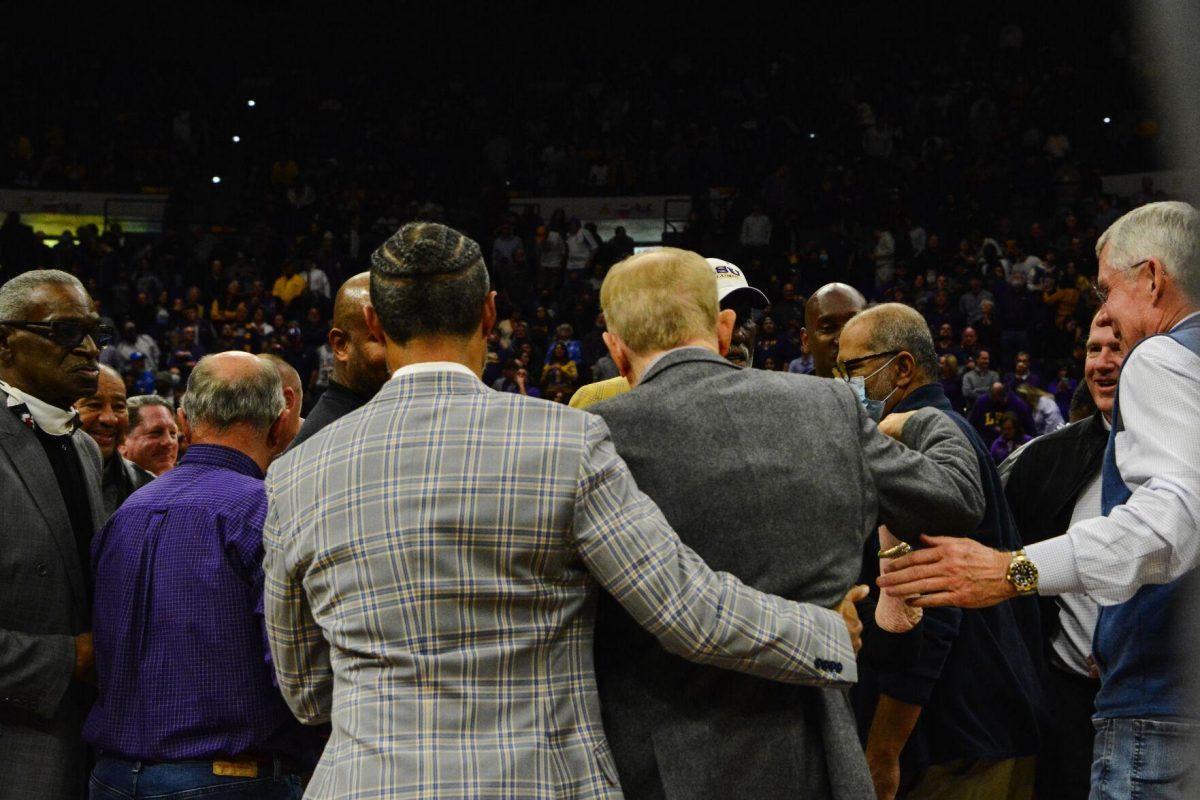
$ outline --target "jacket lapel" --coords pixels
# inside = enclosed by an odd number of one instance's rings
[[[35,433],[21,424],[7,407],[7,394],[0,390],[0,448],[12,463],[14,472],[18,475],[44,518],[51,536],[66,567],[73,590],[80,599],[86,594],[73,531],[63,498],[49,461]],[[83,469],[88,470],[90,465],[85,459]],[[92,489],[89,485],[89,500]]]
[[[93,535],[100,530],[107,521],[105,517],[102,491],[103,475],[103,464],[95,450],[91,449],[91,440],[84,440],[87,434],[80,429],[72,435],[72,441],[84,475],[93,524]]]

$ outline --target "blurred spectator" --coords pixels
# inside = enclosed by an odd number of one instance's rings
[[[271,294],[278,299],[284,308],[288,309],[305,292],[306,286],[304,277],[296,272],[295,264],[289,260],[284,262],[281,274],[274,283]]]
[[[1064,426],[1064,419],[1052,394],[1030,383],[1021,383],[1016,388],[1016,392],[1032,410],[1034,425],[1033,436],[1041,436],[1053,432]]]
[[[994,382],[988,392],[978,397],[971,409],[969,419],[986,443],[990,445],[1000,434],[1002,418],[1006,414],[1011,414],[1016,421],[1020,432],[1032,435],[1036,429],[1029,406],[1013,392],[1009,390],[1000,382]]]
[[[994,384],[1000,381],[1000,374],[990,368],[990,352],[982,349],[975,358],[974,368],[966,371],[962,378],[962,396],[967,407],[971,408],[979,398],[989,392]]]
[[[583,227],[578,219],[572,218],[569,223],[566,244],[567,251],[566,268],[568,272],[582,273],[591,269],[599,244],[591,232]]]
[[[1015,390],[1020,384],[1030,384],[1041,387],[1041,378],[1031,370],[1031,356],[1027,351],[1017,352],[1013,371],[1006,373],[1002,381],[1009,390]]]
[[[992,457],[997,465],[1001,464],[1012,453],[1031,440],[1031,436],[1022,432],[1016,417],[1013,413],[1006,412],[1001,415],[1000,424],[1000,433],[993,442],[990,449]]]
[[[947,353],[938,356],[939,379],[943,392],[955,410],[961,414],[965,414],[966,408],[963,392],[963,381],[959,373],[959,364],[956,355]]]
[[[552,347],[542,373],[542,390],[544,396],[553,398],[562,397],[554,402],[567,402],[576,387],[578,380],[578,363],[570,357],[568,349],[562,341],[558,341]]]

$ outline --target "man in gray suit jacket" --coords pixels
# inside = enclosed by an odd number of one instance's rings
[[[592,660],[595,604],[601,585],[665,648],[695,661],[789,683],[846,686],[857,674],[846,623],[838,613],[755,592],[729,575],[714,573],[677,538],[653,503],[636,488],[599,418],[565,406],[489,389],[479,380],[496,311],[479,247],[457,232],[431,222],[407,224],[372,256],[370,328],[386,341],[388,364],[396,373],[370,403],[332,424],[273,464],[265,481],[270,503],[264,533],[265,611],[274,664],[284,698],[302,722],[332,721],[332,735],[308,789],[308,797],[469,798],[620,798],[621,794],[600,719]]]
[[[84,797],[88,753],[79,733],[94,693],[86,682],[92,667],[89,548],[92,534],[103,522],[99,448],[78,426],[73,401],[96,391],[99,352],[112,332],[102,327],[83,286],[68,273],[43,269],[17,276],[0,288],[0,489],[4,497],[0,510],[0,579],[0,798],[60,800]]]
[[[859,573],[863,543],[880,521],[904,539],[925,532],[956,533],[978,523],[984,508],[978,465],[967,440],[945,416],[933,410],[886,422],[900,443],[880,432],[846,384],[807,376],[737,368],[722,358],[735,324],[734,311],[718,311],[716,278],[702,257],[686,251],[665,249],[626,260],[611,270],[601,289],[610,355],[635,389],[590,408],[607,422],[619,454],[683,540],[716,569],[729,571],[762,591],[831,608],[839,602]],[[602,600],[597,638],[597,668],[603,718],[627,798],[747,797],[762,798],[872,798],[874,793],[850,708],[843,692],[781,685],[685,662],[664,651],[613,602]]]

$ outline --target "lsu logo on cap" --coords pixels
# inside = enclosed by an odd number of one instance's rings
[[[743,273],[736,267],[730,264],[719,264],[714,266],[714,271],[718,277],[725,277],[725,276],[744,279]]]

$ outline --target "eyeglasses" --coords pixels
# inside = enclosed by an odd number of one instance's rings
[[[1094,295],[1101,306],[1105,305],[1109,298],[1111,289],[1102,287],[1093,280],[1091,288]],[[1123,273],[1139,267],[1149,262],[1152,259],[1145,259],[1134,264],[1124,268],[1115,271],[1119,273]]]
[[[881,357],[898,355],[903,350],[891,350],[877,353],[841,362],[841,368],[844,380],[849,380],[851,371],[870,361]]]
[[[28,331],[44,337],[65,350],[74,350],[87,338],[91,338],[97,347],[103,348],[112,342],[115,330],[109,325],[88,320],[70,319],[57,319],[50,322],[14,320],[0,320],[0,324]]]

